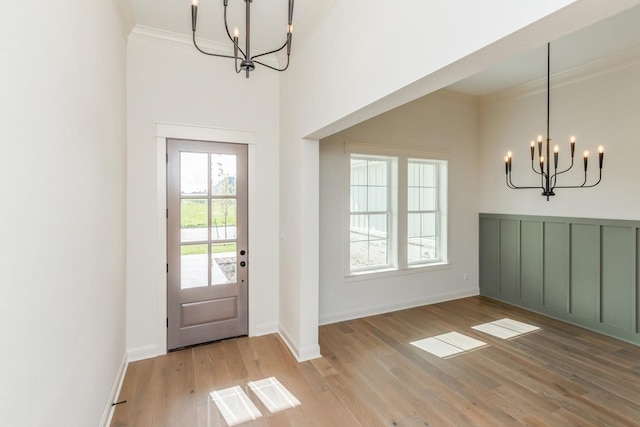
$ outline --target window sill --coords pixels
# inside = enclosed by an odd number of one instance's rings
[[[401,270],[393,268],[388,268],[377,270],[371,270],[354,273],[344,276],[344,282],[347,283],[392,277],[404,276],[404,275],[420,273],[426,273],[436,271],[447,270],[451,268],[451,263],[441,262],[427,265],[411,266]]]

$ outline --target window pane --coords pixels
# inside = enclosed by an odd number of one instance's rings
[[[236,155],[228,154],[211,154],[211,195],[236,195]]]
[[[351,186],[350,205],[350,212],[365,212],[367,209],[367,186]]]
[[[236,199],[211,199],[211,240],[231,240],[236,239],[237,209],[236,203]]]
[[[435,186],[435,172],[436,166],[432,164],[423,164],[425,163],[419,165],[420,171],[420,186],[425,187],[431,187]]]
[[[207,171],[208,153],[196,153],[180,152],[180,179],[181,195],[208,195],[207,178],[208,180]]]
[[[181,215],[180,219],[181,229],[181,241],[185,242],[204,241],[208,240],[207,229],[207,216],[208,214],[207,199],[184,199],[180,201],[181,205]]]
[[[408,205],[408,210],[411,211],[416,211],[420,210],[420,188],[416,187],[410,187],[409,186],[407,195]]]
[[[410,162],[408,165],[408,186],[411,187],[418,186],[420,181],[419,178],[419,164]]]
[[[223,284],[236,283],[237,258],[236,243],[219,243],[211,245],[212,269],[212,285],[218,285]]]
[[[378,185],[387,186],[387,162],[385,161],[371,160],[373,161],[368,161],[368,185]]]
[[[374,212],[387,212],[387,187],[376,186],[374,187],[368,187],[368,207],[367,211]]]
[[[421,236],[425,237],[426,236],[435,236],[436,232],[436,215],[433,213],[422,213],[421,216]]]
[[[416,213],[408,215],[408,223],[407,260],[408,264],[438,260],[439,257],[436,232],[437,226],[435,213]]]
[[[351,180],[350,178],[351,185],[367,185],[367,161],[362,159],[353,159],[352,157],[351,162]]]
[[[419,192],[420,194],[420,199],[419,210],[435,210],[436,206],[435,196],[436,192],[434,188],[421,188]]]
[[[350,241],[367,241],[369,237],[368,224],[368,215],[351,215],[350,220]]]
[[[207,264],[208,254],[208,248],[206,244],[200,245],[181,245],[181,288],[184,289],[198,287],[208,286],[208,268]]]
[[[417,237],[408,239],[407,257],[407,261],[409,264],[429,261],[435,261],[439,259],[437,251],[436,239],[433,237]]]
[[[408,214],[407,229],[407,234],[409,238],[416,237],[421,237],[420,218],[420,213],[412,214]]]
[[[352,269],[388,265],[388,214],[381,214],[379,215],[351,215],[350,244],[350,264]]]

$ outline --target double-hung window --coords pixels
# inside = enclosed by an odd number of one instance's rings
[[[349,258],[347,275],[407,269],[447,263],[446,233],[447,229],[447,161],[418,152],[400,153],[396,156],[375,154],[367,154],[366,150],[349,152],[349,181],[348,244]]]
[[[352,271],[388,268],[392,266],[391,240],[392,216],[392,184],[391,177],[394,170],[394,159],[389,157],[352,155],[350,161],[350,216],[349,220],[350,260]]]

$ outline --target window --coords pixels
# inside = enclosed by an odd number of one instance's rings
[[[390,194],[391,189],[390,180],[391,158],[352,155],[350,162],[350,227],[349,232],[351,269],[355,271],[365,269],[390,267],[390,233],[392,216]]]
[[[439,189],[438,185],[439,177],[439,163],[437,162],[415,159],[408,159],[407,213],[407,264],[412,265],[440,261],[440,235],[439,230],[440,226]]]
[[[349,250],[348,275],[406,269],[446,263],[446,190],[447,160],[429,158],[423,153],[406,153],[395,156],[351,152],[349,159],[349,214],[348,244]]]

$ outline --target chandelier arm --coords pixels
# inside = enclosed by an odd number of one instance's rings
[[[602,176],[602,172],[600,169],[599,177],[598,181],[595,183],[591,185],[584,185],[583,188],[591,188],[596,186],[601,182]]]
[[[230,58],[235,59],[234,56],[213,53],[207,52],[201,49],[197,44],[195,37],[195,31],[193,31],[193,43],[197,50],[202,53],[206,55],[219,57]]]
[[[247,59],[246,55],[242,49],[237,45],[231,35],[228,27],[227,18],[227,6],[225,3],[224,8],[224,23],[226,32],[229,39],[237,48],[242,55],[244,59]]]
[[[544,191],[544,188],[540,186],[524,186],[522,187],[514,185],[511,178],[512,176],[510,172],[507,176],[508,183],[507,181],[507,183],[510,188],[515,189],[543,189]]]
[[[582,185],[566,186],[558,186],[555,188],[591,188],[597,186],[601,181],[602,177],[602,173],[600,170],[599,177],[599,178],[597,182],[591,185],[585,185],[586,183],[586,173],[585,176],[585,180],[583,184]]]
[[[535,173],[539,175],[540,175],[544,172],[539,172],[535,169],[533,160],[532,159],[531,166],[531,167],[534,172]]]
[[[276,68],[259,61],[253,61],[256,63],[271,69],[277,71],[281,72],[287,70],[287,69],[289,65],[289,56],[287,56],[287,63],[285,67],[281,69]]]
[[[259,57],[271,54],[276,53],[280,51],[286,47],[288,42],[285,42],[280,48],[267,52],[256,55],[255,54],[252,58],[251,56],[251,60],[254,60]]]

